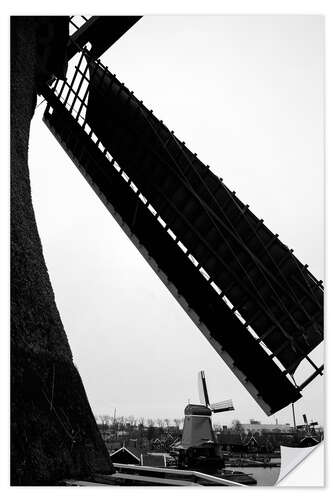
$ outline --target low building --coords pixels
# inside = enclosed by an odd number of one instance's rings
[[[222,451],[235,452],[240,452],[244,451],[244,445],[242,441],[241,435],[237,433],[220,433],[218,436],[218,443],[220,444],[221,448]]]
[[[320,442],[319,441],[315,436],[308,435],[304,437],[299,441],[299,447],[311,447],[316,445]]]
[[[127,464],[136,465],[142,465],[142,453],[138,448],[121,446],[121,448],[110,453],[110,457],[113,463]]]
[[[121,448],[123,443],[115,441],[111,442],[107,442],[105,443],[108,450],[110,454],[111,453]]]
[[[285,424],[263,424],[259,422],[255,421],[257,423],[254,423],[250,421],[250,423],[247,423],[241,424],[243,429],[245,433],[251,433],[253,434],[257,432],[261,433],[266,432],[284,432],[288,433],[291,432],[292,428],[289,423]]]
[[[121,431],[117,431],[116,435],[118,436],[116,437],[125,437],[129,435],[129,432],[124,430],[119,430]]]
[[[248,437],[243,441],[243,448],[245,452],[250,453],[255,453],[259,451],[260,446],[259,446],[256,438],[252,435]]]
[[[142,457],[142,465],[147,466],[155,467],[159,467],[161,468],[166,467],[166,455],[161,453],[162,454],[158,454],[150,453],[148,454],[144,454]]]

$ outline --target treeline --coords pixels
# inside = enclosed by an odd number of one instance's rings
[[[166,419],[156,419],[130,416],[128,417],[120,416],[100,415],[95,417],[98,427],[109,451],[119,448],[120,443],[127,446],[133,446],[142,449],[164,451],[168,451],[170,447],[176,440],[181,439],[183,420],[182,418]]]
[[[136,417],[132,415],[128,416],[95,415],[95,418],[98,425],[107,428],[115,428],[119,430],[125,429],[129,427],[156,427],[161,429],[180,428],[183,426],[184,418],[173,418],[175,419],[163,418],[165,419],[159,418],[155,419],[142,417]]]

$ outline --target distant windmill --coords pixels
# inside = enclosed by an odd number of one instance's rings
[[[304,424],[300,425],[297,425],[297,431],[301,431],[302,435],[304,432],[303,438],[299,439],[298,446],[301,447],[306,447],[315,446],[319,443],[320,439],[321,439],[319,434],[317,434],[315,428],[318,424],[318,422],[310,422],[309,424],[306,414],[303,414],[303,418]]]
[[[310,434],[314,433],[314,427],[318,425],[318,422],[308,422],[306,414],[303,414],[303,418],[304,424],[298,425],[297,424],[297,429],[302,430],[303,430],[308,434]]]
[[[219,450],[213,430],[211,418],[212,413],[216,413],[230,411],[234,410],[232,401],[228,400],[214,404],[210,404],[205,375],[204,371],[200,371],[198,375],[199,397],[201,404],[189,404],[184,408],[185,415],[184,424],[181,442],[177,443],[174,447],[173,452],[176,456],[180,467],[185,467],[213,472],[224,467],[224,462]]]

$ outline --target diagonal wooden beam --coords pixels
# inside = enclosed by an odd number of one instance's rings
[[[104,52],[118,40],[135,24],[140,20],[142,16],[92,16],[70,37],[67,49],[67,54],[68,62],[86,43],[90,42],[92,46],[91,53],[92,57],[96,59],[100,57]]]

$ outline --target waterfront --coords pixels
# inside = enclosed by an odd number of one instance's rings
[[[273,486],[276,482],[279,476],[280,467],[238,467],[235,470],[244,472],[246,474],[250,474],[257,482],[257,486]]]

